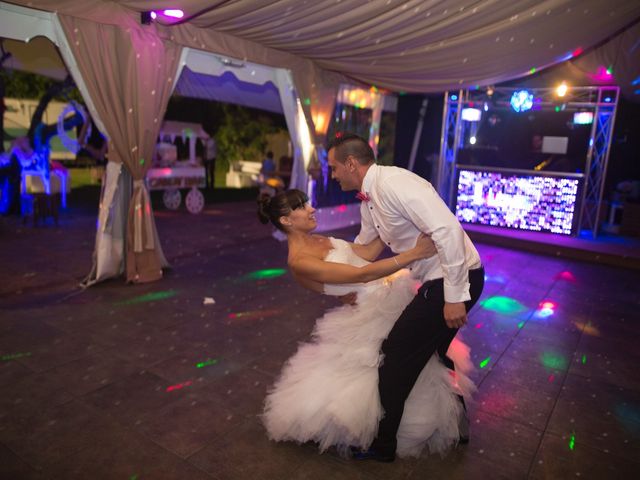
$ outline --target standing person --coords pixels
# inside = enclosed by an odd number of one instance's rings
[[[205,149],[204,162],[206,181],[206,189],[213,189],[215,184],[215,163],[217,155],[217,146],[213,135],[207,139],[205,145]]]
[[[436,351],[445,364],[452,365],[445,353],[459,328],[467,323],[467,313],[480,297],[484,283],[484,272],[479,254],[458,221],[439,196],[430,183],[409,171],[397,167],[376,165],[373,151],[363,138],[352,134],[343,134],[330,144],[328,150],[328,162],[333,179],[337,180],[343,191],[358,190],[361,203],[361,230],[354,243],[365,244],[378,237],[395,253],[401,253],[412,247],[421,232],[430,235],[438,252],[436,256],[414,263],[411,267],[412,274],[423,282],[417,294],[397,321],[382,345],[384,360],[379,369],[379,393],[384,412],[376,437],[368,450],[354,453],[355,458],[390,462],[395,459],[398,430],[407,398],[424,366]],[[468,418],[464,415],[460,428],[462,442],[468,439]]]
[[[275,177],[276,173],[276,165],[274,159],[274,155],[272,151],[268,151],[265,158],[263,159],[261,168],[260,172],[267,180],[270,178]]]
[[[380,348],[382,342],[397,319],[415,295],[415,283],[406,267],[421,259],[433,256],[436,252],[433,242],[424,235],[418,236],[413,247],[393,257],[371,263],[367,260],[377,257],[385,246],[378,237],[366,245],[351,244],[343,240],[311,234],[317,225],[314,208],[309,204],[307,196],[298,189],[260,197],[258,215],[263,223],[270,222],[286,235],[288,243],[288,264],[295,279],[306,288],[329,295],[340,296],[355,290],[359,296],[357,305],[347,304],[329,311],[316,322],[311,341],[300,344],[298,350],[286,363],[278,379],[266,398],[262,419],[270,438],[277,441],[318,442],[321,451],[335,445],[342,454],[348,454],[350,446],[367,447],[375,436],[379,420],[383,414],[378,391],[378,367],[381,361]],[[471,395],[473,383],[461,372],[470,368],[469,351],[458,341],[450,351],[459,369],[455,378],[435,354],[427,363],[407,400],[399,433],[398,454],[402,456],[418,456],[427,445],[431,452],[443,453],[458,442],[460,435],[458,423],[464,412],[457,395]]]

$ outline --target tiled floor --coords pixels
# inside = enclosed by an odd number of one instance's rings
[[[265,392],[284,362],[309,333],[316,318],[337,301],[302,290],[288,274],[277,270],[254,276],[252,272],[285,267],[286,249],[256,220],[253,202],[210,205],[200,217],[181,212],[158,211],[157,222],[165,253],[173,267],[162,281],[146,285],[125,285],[122,279],[106,282],[82,292],[76,286],[90,268],[95,216],[75,209],[63,215],[60,226],[30,227],[6,218],[0,225],[0,479],[405,479],[634,478],[640,470],[640,292],[640,272],[478,245],[488,274],[482,305],[475,308],[461,336],[471,346],[478,391],[471,409],[472,441],[443,458],[424,454],[420,459],[398,460],[394,464],[358,463],[341,458],[331,451],[320,456],[313,445],[278,444],[268,441],[258,418]],[[203,305],[204,297],[214,297],[216,305]],[[335,233],[348,239],[353,229]]]

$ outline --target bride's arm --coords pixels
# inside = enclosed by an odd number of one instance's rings
[[[324,286],[322,283],[311,280],[303,276],[298,275],[295,271],[291,271],[294,278],[300,285],[309,290],[322,294],[324,293]]]
[[[424,257],[428,251],[428,242],[421,238],[413,249],[401,253],[395,256],[374,262],[362,267],[357,267],[345,264],[329,262],[307,255],[302,255],[291,261],[290,266],[295,275],[314,282],[338,284],[359,283],[375,280],[393,273]]]
[[[364,245],[355,243],[350,243],[350,245],[355,254],[364,259],[370,261],[375,261],[383,250],[384,250],[385,246],[384,242],[377,236],[373,241],[368,244]]]

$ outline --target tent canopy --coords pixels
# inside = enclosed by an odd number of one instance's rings
[[[303,96],[313,104],[322,101],[322,89],[329,84],[334,93],[336,84],[350,80],[395,91],[416,92],[436,92],[496,84],[529,75],[556,64],[571,60],[583,74],[583,85],[596,78],[603,67],[613,71],[613,78],[603,79],[619,85],[627,97],[640,102],[637,83],[640,72],[640,48],[635,44],[640,33],[640,3],[626,0],[518,0],[511,1],[483,0],[472,2],[465,0],[281,0],[277,2],[266,0],[118,0],[114,2],[102,0],[41,0],[37,2],[14,0],[10,2],[113,25],[124,24],[122,17],[128,16],[130,22],[139,22],[139,12],[165,8],[181,8],[186,16],[176,24],[159,17],[160,35],[179,44],[269,66],[291,69]]]
[[[484,0],[472,2],[465,0],[318,0],[314,1],[286,0],[235,0],[214,2],[205,0],[116,0],[122,5],[137,12],[165,8],[180,8],[186,13],[183,22],[169,28],[188,30],[190,34],[197,30],[212,31],[245,44],[232,47],[237,52],[255,45],[310,60],[324,70],[336,72],[364,83],[397,91],[434,92],[500,83],[530,74],[552,65],[567,61],[612,38],[630,26],[637,25],[640,18],[640,3],[626,0],[518,0],[510,1]],[[618,78],[622,90],[640,75],[640,49],[632,42],[626,45],[617,40],[599,61],[624,78]],[[277,61],[276,55],[267,52],[266,57]],[[172,22],[158,17],[166,25]],[[638,28],[632,37],[638,38]]]

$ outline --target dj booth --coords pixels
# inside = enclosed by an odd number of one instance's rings
[[[446,92],[440,153],[434,185],[461,222],[512,229],[574,235],[587,231],[595,237],[605,212],[603,208],[603,190],[619,93],[618,87],[573,87],[561,95],[551,88],[525,89],[505,88]]]

